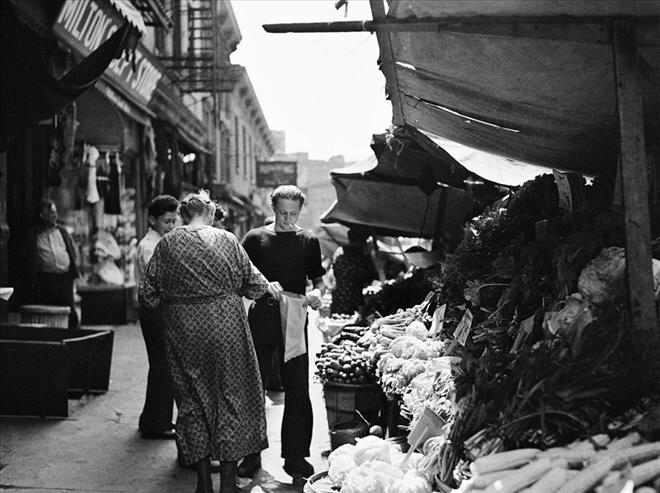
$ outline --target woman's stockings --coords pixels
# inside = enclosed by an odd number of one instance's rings
[[[196,493],[212,493],[213,491],[212,483],[211,472],[210,458],[206,457],[208,458],[203,459],[196,464],[197,476],[197,484]]]
[[[237,473],[237,461],[221,461],[220,474],[221,475],[220,482],[220,493],[235,493],[239,490],[236,485]]]

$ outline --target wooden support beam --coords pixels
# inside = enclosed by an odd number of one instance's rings
[[[393,114],[393,119],[392,121],[394,125],[405,125],[405,119],[401,100],[397,73],[394,63],[393,52],[390,34],[384,31],[377,31],[377,36],[380,52],[380,61],[386,80],[386,84],[387,92],[392,104]],[[383,0],[369,0],[373,18],[375,22],[384,21],[386,16]]]
[[[617,102],[619,121],[620,145],[619,171],[623,199],[626,240],[626,271],[629,306],[633,331],[633,341],[637,345],[640,368],[646,373],[658,364],[653,352],[657,349],[658,336],[653,284],[651,248],[648,174],[646,160],[642,90],[639,69],[639,56],[635,39],[634,25],[630,21],[616,20],[613,24],[613,52]],[[639,377],[648,383],[650,379],[648,375]]]
[[[592,44],[610,44],[612,39],[611,24],[612,19],[604,16],[579,18],[566,16],[544,17],[476,16],[463,18],[440,18],[408,19],[386,18],[378,20],[263,24],[264,30],[270,33],[330,33],[373,32],[401,33],[430,32],[448,32],[510,38],[542,39]],[[636,20],[637,44],[641,47],[660,46],[660,18],[653,17]]]

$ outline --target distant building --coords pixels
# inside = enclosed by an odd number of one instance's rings
[[[332,204],[336,198],[335,192],[330,177],[330,170],[346,167],[351,164],[345,161],[343,155],[334,156],[327,160],[320,160],[310,159],[308,153],[304,152],[292,153],[274,154],[272,160],[293,161],[298,162],[298,186],[307,194],[307,200],[299,221],[300,226],[311,231],[320,225],[320,217]]]
[[[274,152],[277,154],[282,154],[286,153],[286,135],[285,131],[281,130],[271,130],[272,138],[273,138]]]

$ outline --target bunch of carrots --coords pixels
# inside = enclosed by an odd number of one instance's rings
[[[532,448],[519,449],[496,453],[476,459],[470,466],[473,475],[471,479],[463,482],[459,491],[475,493],[585,493],[591,491],[599,493],[627,491],[645,492],[658,491],[656,486],[660,486],[660,442],[641,443],[641,436],[635,431],[621,438],[612,441],[608,435],[600,434],[564,447],[559,447],[543,450]]]

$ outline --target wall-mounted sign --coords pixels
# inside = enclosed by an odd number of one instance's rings
[[[264,188],[274,188],[280,185],[297,185],[297,161],[259,161],[256,163],[257,175],[257,186]]]
[[[82,55],[86,56],[97,48],[105,41],[125,22],[118,12],[105,0],[66,0],[60,12],[53,28],[56,34]],[[157,84],[161,77],[162,73],[153,57],[142,45],[138,45],[135,56],[136,70],[134,71],[129,60],[124,57],[112,60],[105,73],[129,97],[144,105],[150,101]]]

